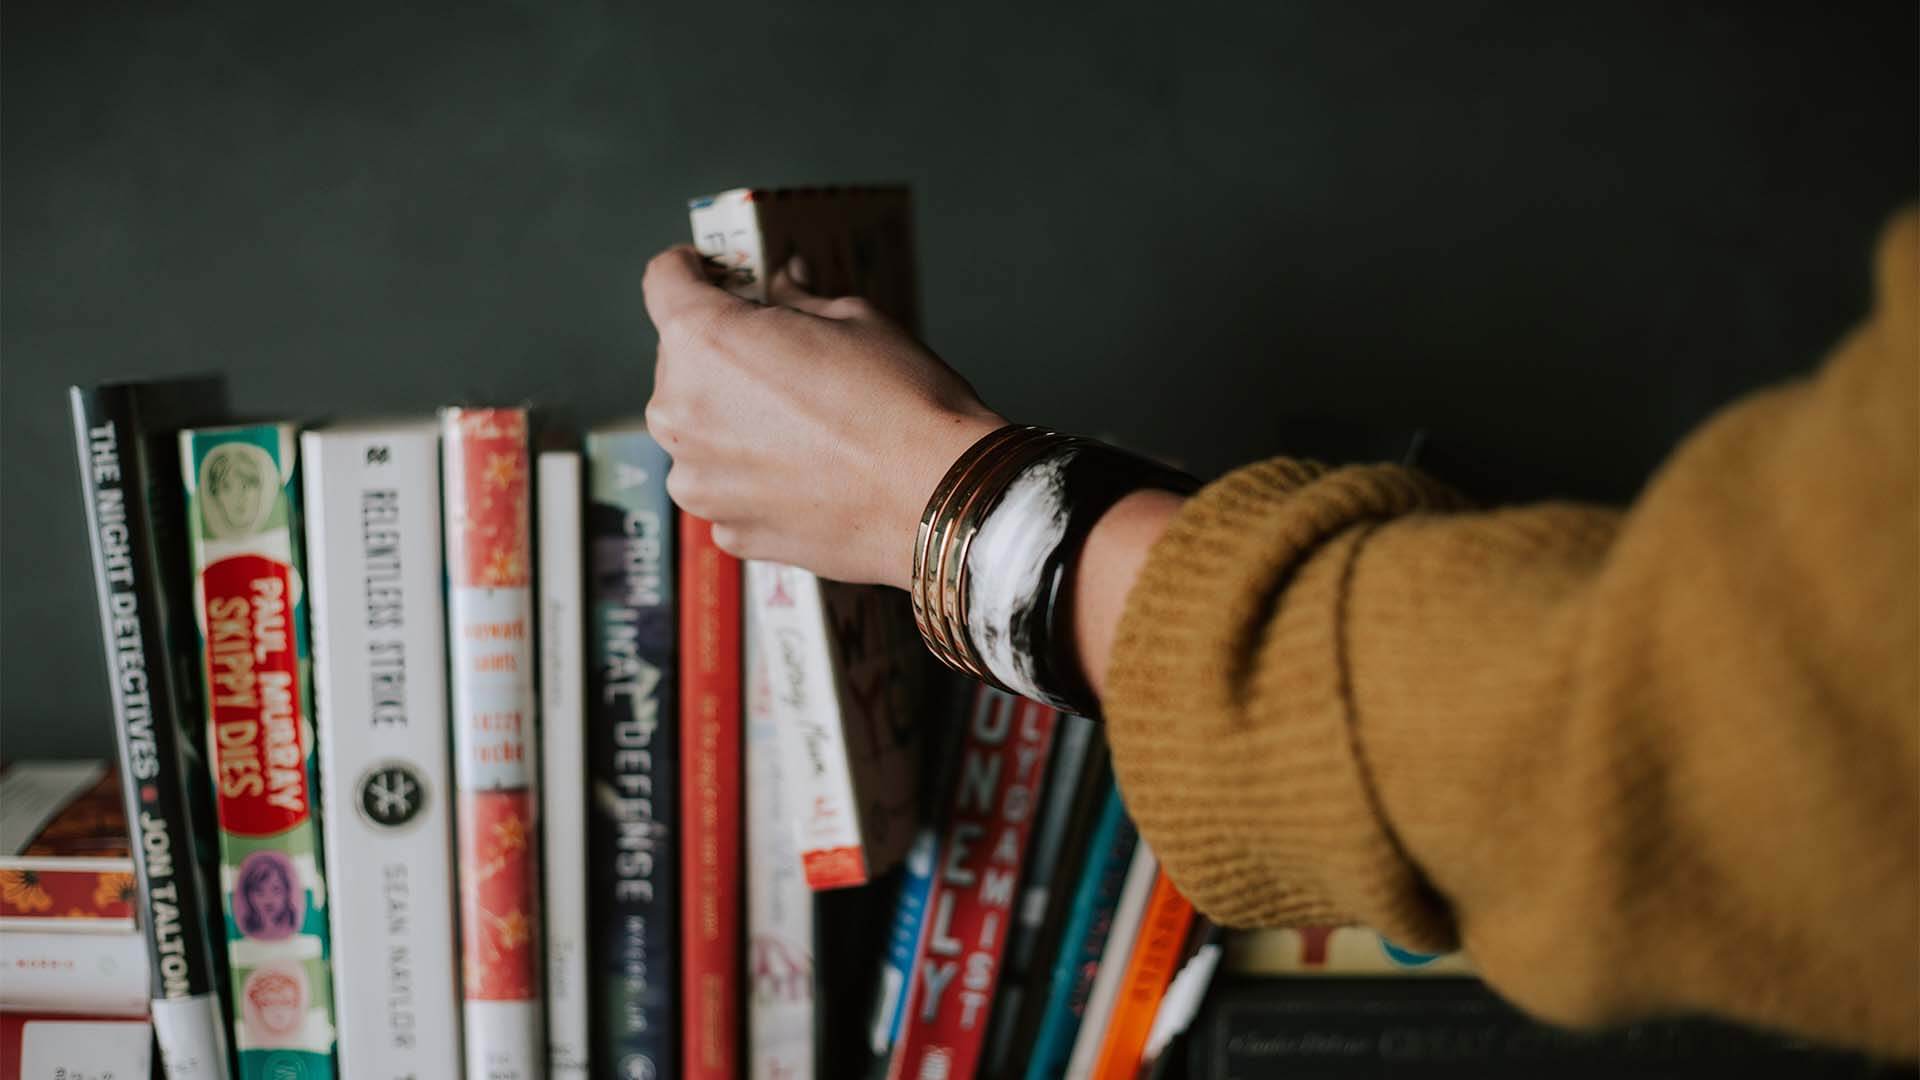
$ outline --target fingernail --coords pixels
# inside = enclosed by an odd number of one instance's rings
[[[806,261],[801,255],[795,254],[788,260],[786,271],[790,279],[796,284],[805,287],[810,286],[810,276]]]

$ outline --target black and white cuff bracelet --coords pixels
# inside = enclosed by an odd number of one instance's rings
[[[1097,716],[1097,704],[1080,667],[1069,622],[1072,586],[1080,552],[1095,523],[1126,495],[1149,488],[1191,493],[1199,484],[1188,475],[1098,442],[1029,426],[1008,425],[983,437],[957,459],[931,496],[920,523],[914,555],[911,594],[917,626],[930,649],[947,665],[998,687],[1068,712]]]

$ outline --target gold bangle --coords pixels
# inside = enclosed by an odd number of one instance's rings
[[[1009,423],[974,442],[949,468],[926,505],[917,530],[911,573],[910,592],[917,627],[930,646],[934,645],[929,630],[927,603],[926,574],[935,519],[964,477],[968,475],[981,458],[1009,439],[1017,436],[1027,429]],[[941,649],[935,648],[943,660],[948,660]]]
[[[998,685],[973,641],[965,615],[970,577],[967,557],[990,511],[996,506],[1011,482],[1032,464],[1054,452],[1070,439],[1053,431],[1042,431],[1016,445],[1005,447],[968,494],[942,555],[938,611],[945,620],[947,632],[964,644],[964,651],[979,678]]]
[[[1051,433],[1039,428],[1025,427],[1012,438],[1000,442],[971,464],[971,468],[961,476],[936,516],[931,539],[926,580],[929,632],[951,665],[982,680],[993,681],[964,627],[953,618],[953,592],[946,586],[950,577],[964,576],[964,564],[953,560],[953,547],[956,536],[978,529],[978,515],[989,500],[981,497],[1006,480],[1008,464],[1025,459],[1027,450],[1045,441]]]

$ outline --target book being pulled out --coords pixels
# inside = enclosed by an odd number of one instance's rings
[[[807,884],[816,890],[865,885],[899,864],[914,836],[917,704],[925,662],[905,595],[895,590],[831,582],[794,567],[752,562],[747,569],[747,595],[767,657],[774,704],[791,769],[796,838]],[[823,296],[858,295],[911,330],[916,320],[909,205],[903,188],[738,189],[691,201],[691,218],[696,245],[722,285],[741,297],[766,303],[770,278],[796,254],[806,262],[810,286]]]

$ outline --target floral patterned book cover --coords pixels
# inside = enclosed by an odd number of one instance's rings
[[[206,745],[214,785],[219,834],[221,893],[231,985],[230,1022],[241,1078],[265,1080],[294,1076],[307,1080],[334,1076],[335,1018],[332,1004],[327,902],[319,821],[296,434],[290,423],[182,430],[180,442],[188,506],[188,529],[207,716]]]
[[[135,883],[126,817],[116,770],[103,761],[22,761],[0,771],[0,930],[79,930],[128,931],[134,928]]]
[[[533,1080],[543,1075],[546,1059],[537,932],[540,922],[534,747],[537,729],[528,414],[521,408],[450,408],[442,411],[447,598],[456,813],[466,1075],[494,1080]]]

